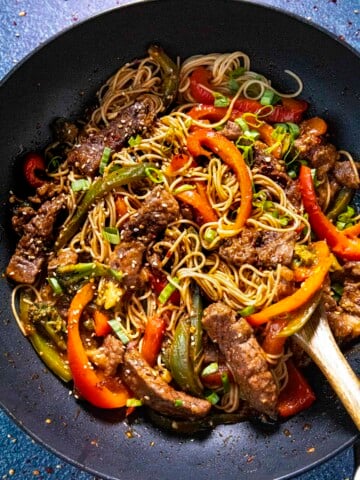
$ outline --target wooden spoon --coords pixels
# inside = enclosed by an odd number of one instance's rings
[[[321,370],[336,393],[357,427],[360,431],[360,382],[340,350],[329,327],[324,309],[320,305],[315,312],[302,329],[294,335],[294,339],[307,353],[313,360]]]

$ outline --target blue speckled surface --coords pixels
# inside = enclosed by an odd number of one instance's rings
[[[0,79],[4,77],[16,64],[43,42],[60,31],[102,11],[116,7],[130,2],[126,0],[45,0],[0,0]],[[4,412],[0,411],[0,480],[10,479],[19,480],[37,479],[62,480],[94,480],[98,478],[81,471],[48,452],[43,446],[37,444],[16,425]],[[296,14],[330,31],[360,52],[360,0],[263,0],[259,3],[277,7]],[[351,448],[308,473],[302,475],[296,480],[345,480],[351,478],[353,470],[353,456]]]

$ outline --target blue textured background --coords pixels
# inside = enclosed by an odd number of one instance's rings
[[[0,0],[0,79],[7,75],[15,65],[45,41],[62,30],[100,12],[130,3],[126,0],[49,0],[45,1],[35,0]],[[99,478],[83,472],[50,453],[42,446],[36,443],[15,424],[4,412],[0,410],[0,480],[27,480],[32,479],[47,480],[95,480]],[[260,3],[280,8],[298,15],[328,30],[360,52],[360,0],[261,0]],[[297,477],[296,480],[350,480],[354,468],[352,450],[348,449],[310,472]]]

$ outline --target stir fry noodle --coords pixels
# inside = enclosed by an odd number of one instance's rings
[[[190,422],[198,429],[207,418],[206,425],[238,421],[255,415],[284,418],[312,405],[316,397],[300,369],[308,360],[290,338],[311,316],[320,301],[325,307],[333,333],[340,344],[356,339],[360,333],[360,312],[356,289],[359,281],[360,233],[357,191],[359,184],[358,162],[347,151],[339,150],[329,141],[326,120],[308,115],[308,103],[302,98],[303,84],[296,72],[286,71],[294,85],[293,92],[279,92],[263,74],[252,71],[250,59],[244,52],[200,54],[175,63],[159,47],[151,46],[146,57],[123,65],[98,91],[98,106],[87,117],[75,122],[59,117],[53,124],[54,139],[42,153],[29,152],[22,161],[30,195],[24,200],[12,195],[13,226],[20,238],[5,274],[14,284],[12,304],[17,323],[47,365],[64,381],[72,381],[77,397],[100,408],[125,408],[128,415],[138,407],[148,406],[159,423],[169,417],[175,419],[174,429]]]

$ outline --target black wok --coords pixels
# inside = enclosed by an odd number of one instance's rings
[[[360,101],[358,82],[360,75],[360,58],[352,51],[326,34],[296,19],[279,12],[243,2],[215,0],[169,0],[142,3],[113,11],[92,19],[65,33],[38,51],[5,81],[0,91],[1,118],[0,122],[1,160],[0,164],[1,220],[0,263],[3,272],[14,246],[14,238],[10,232],[7,199],[10,188],[22,192],[15,160],[21,152],[45,146],[50,137],[49,124],[55,116],[80,117],[86,105],[92,103],[97,88],[118,66],[135,57],[144,55],[149,42],[159,42],[171,56],[184,58],[190,54],[241,49],[250,55],[253,69],[262,72],[274,80],[276,86],[291,89],[293,85],[283,71],[289,68],[300,75],[305,85],[303,95],[313,106],[313,110],[326,118],[338,145],[351,151],[356,158],[360,158],[360,146],[358,141]],[[3,277],[0,282],[1,310],[0,357],[1,405],[36,438],[69,461],[107,478],[133,479],[160,478],[188,479],[233,478],[264,480],[287,478],[307,469],[353,442],[357,434],[355,427],[315,367],[310,370],[309,377],[319,399],[310,410],[274,428],[247,423],[220,427],[206,435],[196,436],[191,439],[167,434],[140,418],[131,426],[122,422],[117,412],[101,412],[79,405],[63,384],[47,371],[13,321],[9,303],[11,287]],[[354,347],[348,354],[356,373],[360,371],[360,347]],[[130,439],[126,434],[130,430],[134,433]]]

